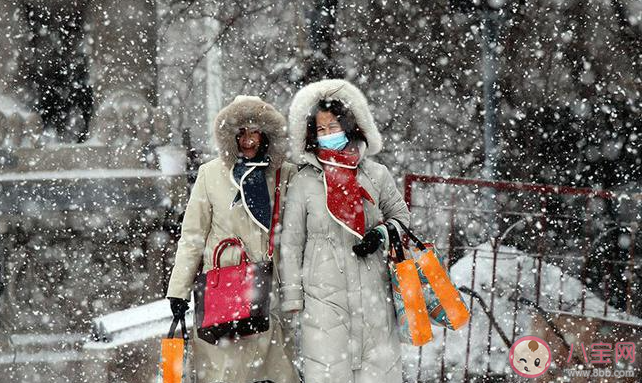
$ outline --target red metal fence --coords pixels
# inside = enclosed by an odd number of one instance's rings
[[[581,301],[577,315],[585,316],[587,290],[604,300],[603,318],[611,318],[614,306],[621,313],[640,315],[640,307],[635,306],[635,294],[640,284],[640,267],[635,262],[642,257],[642,247],[637,232],[640,222],[642,195],[585,188],[443,177],[408,174],[405,178],[405,199],[413,215],[413,228],[428,238],[434,238],[438,246],[445,250],[449,264],[467,254],[472,256],[471,287],[474,291],[478,257],[485,251],[492,257],[492,271],[489,302],[481,301],[489,318],[486,351],[490,359],[485,372],[491,373],[490,360],[493,331],[512,344],[515,340],[519,297],[514,297],[513,320],[510,336],[505,335],[499,326],[493,325],[498,257],[502,255],[502,245],[506,242],[522,254],[531,257],[536,267],[532,270],[535,293],[533,306],[539,308],[542,284],[542,263],[558,264],[564,272],[581,281]],[[448,373],[445,361],[448,334],[444,330],[439,379],[444,381]],[[469,324],[466,345],[464,380],[469,381],[469,360],[471,356],[471,324]],[[495,202],[491,211],[481,207],[490,192]],[[490,243],[490,251],[471,246],[469,242]],[[519,289],[523,271],[518,263],[516,285]],[[496,230],[487,231],[488,222],[495,222]],[[562,311],[562,288],[560,288],[558,310]],[[472,311],[476,303],[471,295],[469,304]],[[560,287],[567,280],[560,275]],[[595,275],[600,275],[602,281],[595,281]],[[416,375],[420,380],[421,364]]]

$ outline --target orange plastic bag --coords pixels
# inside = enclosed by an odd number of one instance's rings
[[[457,330],[466,324],[470,317],[470,313],[459,292],[451,280],[441,258],[432,244],[424,244],[406,227],[398,220],[387,225],[390,245],[390,259],[389,263],[393,297],[396,315],[402,341],[416,346],[421,346],[432,339],[431,323],[446,327],[452,330]],[[405,232],[412,239],[416,246],[407,246],[402,244],[399,232]]]
[[[187,383],[187,362],[189,341],[184,318],[180,320],[181,326],[182,338],[178,338],[174,337],[177,325],[179,321],[174,319],[170,328],[168,336],[161,340],[161,353],[157,383]]]
[[[424,244],[425,249],[413,248],[411,251],[417,264],[421,282],[427,281],[429,288],[424,288],[424,296],[434,323],[441,325],[453,330],[457,330],[467,324],[470,317],[470,313],[462,298],[460,293],[452,282],[440,259],[434,250],[433,244]]]
[[[393,290],[394,300],[400,303],[395,305],[399,324],[402,335],[412,344],[416,346],[420,346],[428,342],[432,339],[432,334],[430,320],[425,302],[421,283],[414,260],[406,260],[396,264],[391,264],[391,277]]]

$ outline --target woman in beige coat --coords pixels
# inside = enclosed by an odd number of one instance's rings
[[[364,95],[353,85],[343,80],[325,80],[306,86],[297,93],[291,104],[289,126],[294,158],[305,165],[292,180],[286,203],[281,245],[282,310],[300,312],[300,353],[303,363],[303,376],[305,383],[339,382],[344,383],[401,383],[401,352],[390,288],[390,279],[381,245],[383,241],[382,222],[395,218],[408,225],[409,211],[387,168],[369,158],[382,148],[382,139],[375,126]]]
[[[239,96],[219,113],[215,121],[214,133],[220,157],[201,166],[185,212],[180,239],[167,293],[175,317],[184,316],[197,273],[209,271],[213,266],[212,254],[215,246],[225,238],[240,237],[252,262],[267,260],[270,221],[274,197],[276,169],[281,168],[281,193],[285,194],[289,180],[297,168],[284,162],[286,154],[285,118],[274,108],[257,97]],[[199,382],[249,383],[263,381],[279,383],[299,383],[298,375],[292,364],[291,346],[286,341],[279,309],[277,273],[275,273],[271,300],[270,329],[260,334],[233,339],[221,340],[216,344],[207,343],[194,332],[194,366]],[[239,263],[239,256],[237,249],[227,249],[221,257],[221,267]],[[273,256],[278,262],[278,247]]]

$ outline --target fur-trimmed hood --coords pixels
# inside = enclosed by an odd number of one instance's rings
[[[310,162],[306,159],[305,144],[307,131],[306,119],[320,100],[339,100],[354,113],[356,122],[367,141],[367,148],[364,155],[375,155],[382,149],[382,136],[376,127],[366,99],[363,93],[348,81],[339,79],[330,80],[324,80],[310,84],[299,90],[294,97],[289,110],[289,128],[290,144],[292,152],[292,160],[297,163]]]
[[[226,167],[231,168],[235,165],[239,151],[236,136],[241,127],[256,126],[267,136],[269,143],[267,154],[271,160],[270,167],[275,169],[281,166],[287,155],[287,140],[286,121],[283,115],[277,111],[274,107],[255,96],[248,96],[240,95],[235,98],[233,102],[222,109],[215,118],[214,127],[214,137],[219,153]]]

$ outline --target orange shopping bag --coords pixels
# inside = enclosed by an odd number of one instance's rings
[[[457,330],[467,323],[470,317],[470,312],[457,288],[451,280],[441,258],[432,244],[424,244],[401,222],[393,219],[387,225],[390,247],[390,259],[389,263],[393,298],[401,340],[412,345],[421,346],[432,339],[431,323],[453,330]],[[404,232],[415,242],[415,246],[407,246],[403,244],[398,234]]]
[[[432,334],[430,321],[425,301],[421,283],[414,260],[410,259],[398,263],[392,262],[389,263],[392,286],[393,301],[395,305],[397,319],[402,340],[416,346],[420,346],[428,342],[432,339]]]
[[[182,336],[183,337],[179,338],[174,337],[179,320],[174,319],[171,325],[168,336],[161,340],[161,352],[158,375],[157,379],[157,383],[187,383],[187,363],[189,339],[185,323],[185,319],[180,319]]]

